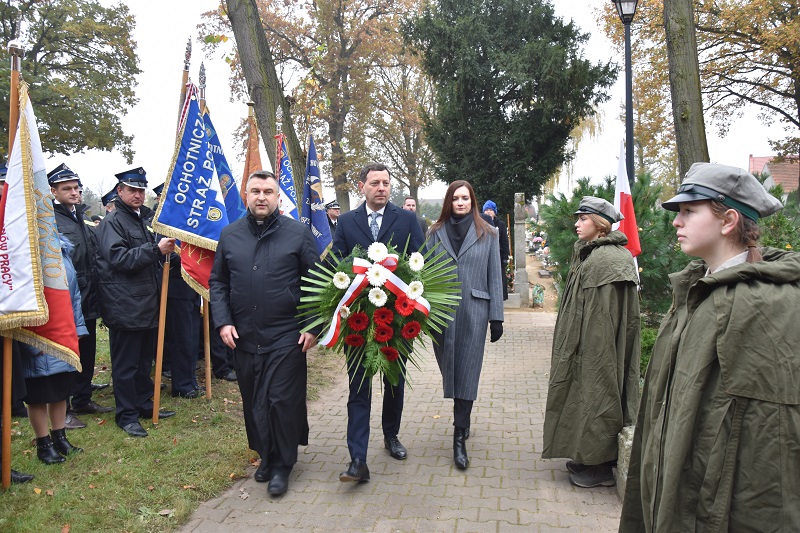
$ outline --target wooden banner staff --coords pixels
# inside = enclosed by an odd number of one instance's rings
[[[157,348],[154,387],[153,403],[152,424],[158,425],[159,419],[161,380],[162,374],[166,313],[168,294],[170,262],[171,254],[166,254],[166,260],[163,267],[162,274],[161,293],[159,314]],[[186,94],[186,87],[189,77],[189,70],[191,55],[191,37],[187,42],[181,88],[181,97],[179,113],[179,119],[176,138],[180,131],[180,118]]]
[[[205,379],[206,395],[206,399],[212,399],[211,376],[210,341],[209,300],[203,297],[202,302],[203,335],[204,343]],[[205,97],[206,75],[204,64],[202,61],[199,73],[199,101],[201,116],[203,116],[205,109]]]
[[[2,471],[0,475],[3,490],[7,490],[11,484],[11,406],[12,360],[12,339],[8,336],[3,336],[3,363],[2,406],[2,457]],[[11,62],[11,72],[9,100],[10,104],[9,123],[9,134],[7,160],[10,160],[19,120],[19,84],[21,57],[23,52],[20,41],[15,39],[9,42],[8,46]]]

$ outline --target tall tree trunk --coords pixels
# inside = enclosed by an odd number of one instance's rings
[[[669,76],[680,174],[682,178],[694,162],[709,162],[709,157],[703,113],[694,19],[693,0],[664,0],[664,18],[669,66]]]
[[[280,105],[282,112],[282,131],[285,135],[293,171],[299,209],[303,187],[305,167],[305,156],[294,127],[289,101],[283,96],[283,90],[277,75],[274,60],[263,28],[260,23],[260,18],[255,0],[226,0],[227,14],[232,26],[237,47],[250,96],[255,104],[254,108],[259,128],[272,168],[277,169],[275,136],[276,132],[276,111]]]

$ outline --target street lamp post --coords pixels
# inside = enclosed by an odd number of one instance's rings
[[[635,14],[639,0],[612,0],[615,5],[619,16],[624,26],[626,89],[626,169],[630,186],[632,191],[635,180],[634,165],[633,124],[632,79],[631,36],[630,26]]]

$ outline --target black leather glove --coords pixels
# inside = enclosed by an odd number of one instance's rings
[[[490,342],[494,343],[502,337],[503,333],[503,321],[490,321]]]

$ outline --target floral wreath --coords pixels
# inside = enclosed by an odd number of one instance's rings
[[[381,373],[391,384],[396,385],[401,375],[407,378],[407,362],[419,367],[412,352],[415,340],[424,343],[421,334],[442,333],[460,299],[460,284],[457,280],[456,267],[451,261],[443,261],[444,251],[432,258],[433,249],[424,255],[416,251],[406,258],[406,254],[398,255],[393,246],[375,242],[366,251],[358,245],[349,256],[340,259],[331,253],[328,265],[320,264],[306,276],[301,290],[308,294],[301,297],[300,316],[306,320],[305,332],[323,325],[319,343],[339,353],[344,352],[349,370],[358,365],[365,367],[364,380],[368,380],[377,373]]]

